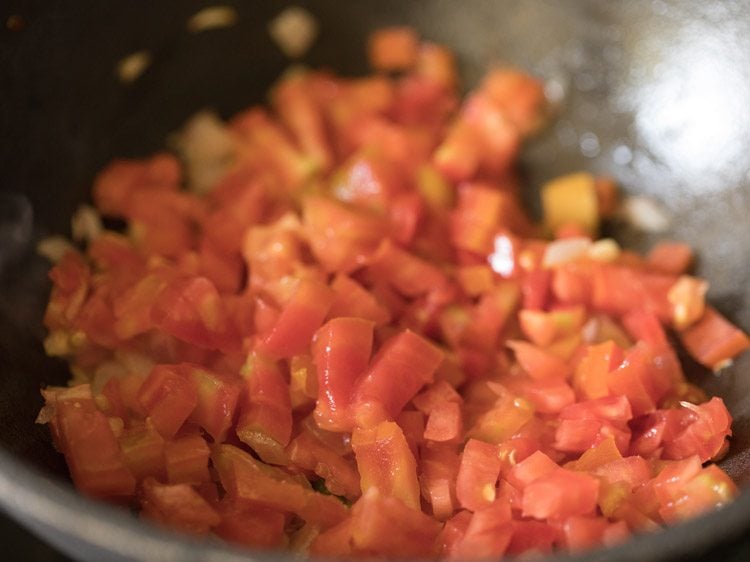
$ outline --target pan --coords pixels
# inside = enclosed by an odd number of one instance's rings
[[[364,42],[368,32],[385,25],[412,25],[427,39],[445,44],[457,53],[465,87],[473,86],[489,63],[511,63],[542,78],[557,107],[555,119],[525,150],[522,160],[530,208],[537,206],[537,187],[554,176],[581,169],[613,175],[628,193],[647,196],[669,217],[668,237],[690,242],[699,257],[697,273],[711,281],[709,298],[714,306],[745,329],[750,328],[750,260],[746,259],[750,237],[750,109],[750,15],[739,2],[595,1],[489,0],[400,2],[396,0],[318,1],[296,2],[315,17],[320,35],[303,59],[291,62],[271,39],[267,23],[292,3],[228,0],[220,3],[237,13],[232,26],[192,33],[185,22],[210,3],[201,1],[108,3],[89,0],[52,3],[10,0],[0,10],[0,171],[0,508],[72,558],[84,560],[203,560],[286,559],[285,555],[242,552],[219,543],[193,541],[154,528],[123,511],[78,496],[70,484],[62,457],[53,450],[47,429],[32,423],[41,405],[39,390],[45,384],[62,384],[69,378],[65,365],[44,356],[42,315],[48,294],[47,263],[33,252],[37,240],[54,233],[67,234],[69,218],[78,204],[85,201],[94,175],[110,158],[144,156],[164,146],[166,137],[199,109],[212,107],[225,117],[262,99],[267,89],[292,62],[328,67],[346,75],[366,72]],[[717,376],[692,365],[689,379],[724,399],[735,420],[731,450],[721,465],[744,489],[737,501],[724,509],[659,533],[641,536],[617,548],[588,552],[575,560],[660,560],[718,555],[739,560],[749,552],[743,538],[750,528],[750,361],[747,356]],[[146,52],[151,63],[133,83],[122,83],[115,70],[119,61],[135,52]],[[622,244],[642,251],[654,243],[654,236],[622,223],[611,230]]]

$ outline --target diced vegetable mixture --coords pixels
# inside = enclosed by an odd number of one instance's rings
[[[125,231],[90,229],[85,250],[67,251],[50,272],[53,287],[45,318],[47,353],[67,359],[74,375],[69,388],[48,387],[39,421],[47,423],[78,489],[86,495],[136,507],[141,516],[181,532],[215,536],[255,549],[285,549],[317,556],[428,558],[482,558],[606,546],[726,504],[739,490],[715,463],[727,451],[731,418],[721,398],[709,398],[685,378],[673,342],[706,367],[718,370],[750,346],[747,336],[704,301],[708,283],[691,275],[692,251],[685,244],[665,240],[644,257],[623,249],[612,239],[596,240],[600,223],[618,207],[614,181],[582,172],[552,180],[542,189],[543,221],[537,225],[521,206],[515,165],[522,143],[543,124],[547,110],[541,82],[513,68],[493,68],[462,101],[453,56],[445,47],[421,41],[409,28],[387,28],[373,35],[368,48],[375,74],[349,79],[322,71],[296,71],[273,86],[268,107],[254,106],[225,122],[205,111],[190,121],[177,140],[179,157],[166,152],[141,160],[115,160],[98,175],[92,197],[100,214],[125,220]]]

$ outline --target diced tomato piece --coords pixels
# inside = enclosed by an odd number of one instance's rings
[[[156,365],[138,390],[138,401],[147,413],[156,430],[165,438],[172,438],[188,419],[198,404],[198,395],[194,383],[183,374],[179,366],[175,365]]]
[[[594,513],[597,505],[597,498],[599,487],[599,481],[594,477],[581,473],[558,469],[534,480],[523,489],[523,515],[540,519],[545,519],[551,517],[563,517],[575,515],[586,515]]]
[[[94,184],[93,195],[96,206],[105,214],[113,216],[123,216],[128,208],[130,198],[135,191],[144,190],[158,190],[173,191],[177,189],[181,180],[181,169],[178,161],[172,154],[160,153],[148,160],[115,160],[102,170],[97,177]]]
[[[370,64],[374,69],[382,71],[399,71],[411,69],[417,61],[419,46],[419,39],[416,32],[412,27],[391,27],[379,29],[371,34],[368,40],[368,57]]]
[[[636,309],[625,314],[622,318],[622,323],[630,336],[636,340],[641,340],[655,347],[665,347],[668,343],[664,328],[654,313],[641,309]]]
[[[550,474],[560,469],[556,463],[545,454],[540,451],[536,451],[528,457],[514,466],[506,476],[507,481],[517,489],[522,491],[525,487],[543,476]]]
[[[726,438],[731,435],[731,423],[732,419],[721,398],[715,397],[704,404],[694,405],[687,402],[681,402],[682,407],[690,411],[691,415],[683,421],[676,435],[671,438],[665,438],[664,445],[663,458],[670,459],[682,459],[696,454],[704,462],[715,459],[725,451],[727,446]]]
[[[150,477],[144,480],[140,487],[139,494],[142,508],[141,516],[178,531],[199,535],[205,535],[222,520],[215,509],[188,484],[162,484]]]
[[[107,418],[96,406],[89,385],[80,385],[69,389],[65,389],[48,397],[54,415],[51,422],[57,446],[65,456],[74,483],[81,492],[93,497],[116,500],[123,500],[132,496],[135,490],[135,480],[128,466]]]
[[[564,468],[571,470],[590,472],[594,471],[602,466],[623,458],[623,457],[615,441],[614,437],[607,437],[594,446],[587,450],[576,460],[565,464]]]
[[[198,484],[210,481],[208,466],[210,451],[206,442],[200,435],[189,435],[166,443],[164,450],[164,459],[168,483],[173,484]]]
[[[450,50],[443,46],[431,43],[422,43],[418,55],[417,66],[415,70],[418,75],[429,79],[441,85],[448,90],[455,88],[457,81],[457,72],[455,58],[453,54]]]
[[[405,330],[388,340],[374,357],[364,377],[357,387],[355,403],[357,408],[355,415],[358,423],[371,426],[370,421],[379,421],[383,419],[394,419],[412,397],[418,392],[420,388],[434,379],[435,372],[443,359],[443,353],[429,341],[409,330]]]
[[[692,357],[705,366],[712,369],[717,370],[750,347],[750,340],[744,332],[732,324],[713,308],[708,307],[700,320],[680,334],[681,340]]]
[[[585,319],[585,310],[581,307],[571,307],[548,312],[536,310],[521,310],[518,315],[521,328],[530,341],[536,345],[542,347],[548,346],[558,338],[571,335],[580,329]]]
[[[669,389],[671,381],[665,379],[663,374],[653,365],[653,354],[646,346],[639,344],[630,349],[626,354],[621,365],[607,374],[606,378],[609,390],[613,394],[626,396],[630,402],[635,416],[654,411],[659,401]]]
[[[260,506],[254,506],[250,508],[235,505],[234,503],[225,501],[218,504],[218,512],[221,518],[220,523],[212,530],[216,535],[227,541],[250,548],[263,549],[279,548],[285,545],[286,539],[285,529],[286,517],[282,512]]]
[[[324,320],[334,300],[334,295],[332,290],[321,282],[309,279],[301,279],[296,291],[284,308],[273,327],[262,339],[258,346],[258,350],[274,358],[287,358],[304,352],[309,346],[313,336]]]
[[[261,356],[251,354],[245,366],[245,384],[240,403],[236,431],[240,440],[253,448],[264,461],[275,464],[284,464],[286,457],[283,450],[290,441],[292,430],[292,411],[288,385],[276,364]]]
[[[653,313],[664,322],[671,321],[672,308],[666,296],[676,280],[674,276],[656,273],[638,271],[633,268],[617,265],[597,266],[593,271],[591,301],[594,308],[601,311],[617,315],[621,315],[639,307]]]
[[[655,270],[670,274],[679,275],[686,273],[690,268],[694,260],[693,252],[689,245],[684,243],[667,241],[661,241],[654,246],[647,255],[646,260],[649,267]]]
[[[325,270],[344,273],[348,273],[364,263],[376,249],[389,230],[385,220],[371,212],[348,206],[330,199],[310,196],[303,200],[303,221],[312,252]]]
[[[77,252],[69,251],[62,258],[49,272],[49,277],[53,284],[49,302],[45,311],[44,322],[49,329],[67,328],[79,312],[86,298],[88,292],[91,273],[82,256]]]
[[[554,380],[567,379],[571,372],[571,369],[567,363],[553,354],[531,344],[520,340],[511,340],[506,343],[515,353],[516,359],[526,373],[531,377],[538,380]]]
[[[192,421],[201,427],[217,442],[221,442],[225,437],[232,424],[238,401],[243,385],[240,378],[212,372],[197,365],[183,364],[180,368],[187,378],[191,380],[197,392],[197,404],[190,417],[190,421]]]
[[[217,471],[222,485],[230,496],[241,504],[251,506],[260,504],[271,509],[295,513],[304,520],[318,525],[325,530],[345,520],[348,511],[338,499],[320,494],[283,470],[269,466],[255,459],[250,455],[233,446],[224,444],[214,449],[212,455],[213,466]]]
[[[668,461],[663,464],[661,469],[656,476],[650,483],[652,492],[662,508],[666,507],[682,495],[685,484],[698,474],[701,470],[701,462],[698,456],[692,456],[683,460],[675,461]]]
[[[342,457],[338,452],[331,448],[314,436],[310,431],[303,431],[293,439],[288,448],[288,452],[291,462],[302,468],[313,472],[325,480],[326,488],[334,495],[344,496],[348,499],[354,500],[360,496],[360,478],[356,468],[350,459]]]
[[[281,81],[272,94],[272,100],[277,113],[296,139],[303,152],[312,160],[314,167],[323,172],[327,172],[333,164],[333,156],[325,126],[323,114],[309,88],[309,78],[306,74],[300,77],[294,77]]]
[[[554,414],[559,412],[567,406],[575,402],[575,394],[571,386],[566,382],[555,379],[547,379],[535,380],[524,377],[507,381],[509,388],[516,393],[530,402],[536,411],[545,414]]]
[[[347,518],[335,526],[319,534],[310,546],[310,555],[321,557],[344,558],[352,555],[352,534],[353,518]]]
[[[464,120],[459,120],[454,123],[433,155],[432,163],[447,179],[457,182],[465,181],[474,177],[479,167],[482,154],[482,139],[480,134],[477,130]]]
[[[396,497],[411,509],[420,509],[420,494],[415,459],[400,427],[394,422],[382,422],[376,426],[366,429],[355,428],[352,437],[352,445],[361,479],[361,487],[363,494],[375,487],[382,495]]]
[[[501,466],[501,461],[497,446],[472,439],[469,439],[462,454],[456,482],[456,495],[461,506],[471,511],[476,511],[492,504],[496,498],[496,486]]]
[[[557,530],[548,524],[540,521],[530,520],[515,520],[512,522],[513,530],[512,538],[507,550],[508,556],[549,554],[551,552],[554,544],[557,539]]]
[[[580,362],[575,372],[573,380],[576,391],[582,398],[595,399],[607,396],[609,392],[607,381],[608,373],[620,365],[622,358],[622,350],[611,340],[600,344],[588,347],[586,354]]]
[[[609,524],[606,518],[602,517],[580,516],[571,516],[564,520],[561,525],[562,537],[564,546],[569,550],[573,552],[584,550],[602,544],[604,534]]]
[[[435,518],[441,521],[445,521],[451,517],[458,506],[456,495],[456,481],[460,461],[459,456],[454,445],[438,444],[428,444],[420,449],[420,461],[419,468],[422,497],[428,501],[432,508],[432,513]]]
[[[462,437],[463,421],[461,406],[458,402],[445,402],[435,407],[430,413],[427,419],[424,434],[424,439],[439,442],[452,442],[457,441]]]
[[[542,83],[533,77],[518,70],[507,68],[499,68],[491,71],[484,77],[480,89],[488,94],[493,101],[520,131],[528,133],[536,129],[540,125],[545,104],[545,98]]]
[[[136,479],[140,481],[149,476],[163,480],[165,475],[165,462],[164,455],[165,441],[149,421],[138,423],[131,423],[130,427],[126,428],[118,440],[126,464]]]
[[[356,386],[367,368],[371,353],[373,341],[373,325],[371,321],[349,317],[339,317],[330,320],[317,331],[313,345],[313,359],[316,366],[319,393],[315,411],[316,421],[323,428],[337,431],[350,430],[353,426],[353,413],[350,408]]]
[[[680,496],[660,510],[662,517],[669,523],[694,517],[709,510],[720,508],[733,500],[739,493],[737,486],[725,472],[715,465],[709,465],[688,481],[684,483]]]
[[[355,317],[374,322],[378,326],[385,325],[392,318],[389,310],[378,301],[372,293],[346,275],[340,274],[333,279],[331,287],[335,293],[334,299],[329,312],[329,318],[344,317]]]
[[[412,297],[423,295],[448,283],[445,275],[433,264],[397,247],[390,239],[385,239],[380,245],[372,257],[368,267],[375,279],[388,283],[405,296]]]
[[[238,335],[234,333],[227,311],[215,286],[207,278],[195,277],[186,279],[180,279],[171,283],[160,293],[151,310],[151,318],[155,325],[169,334],[197,346],[225,351],[237,350],[239,344]]]
[[[448,557],[454,559],[485,559],[502,557],[511,542],[513,527],[510,506],[506,501],[499,499],[490,505],[474,513],[471,518],[463,536],[453,544]]]

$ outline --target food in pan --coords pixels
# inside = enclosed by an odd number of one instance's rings
[[[463,100],[459,98],[454,56],[442,46],[421,41],[411,28],[388,28],[373,34],[368,47],[375,74],[347,79],[324,71],[292,71],[272,87],[269,107],[254,106],[224,122],[208,111],[197,114],[174,140],[178,155],[165,152],[140,160],[115,160],[98,175],[92,191],[98,213],[125,221],[125,229],[104,230],[92,210],[76,215],[76,231],[87,243],[66,251],[50,273],[53,287],[45,317],[47,353],[67,359],[73,375],[69,388],[46,387],[41,414],[82,493],[137,508],[140,516],[185,533],[217,536],[248,547],[332,556],[479,558],[609,545],[724,505],[739,492],[715,461],[727,451],[732,419],[721,398],[710,398],[685,378],[674,343],[707,368],[719,370],[750,346],[746,335],[706,302],[707,282],[690,274],[694,254],[684,243],[664,240],[643,257],[597,235],[618,204],[614,181],[582,172],[551,180],[542,189],[543,219],[535,223],[520,204],[516,165],[522,142],[541,127],[548,112],[541,82],[515,69],[493,68]]]

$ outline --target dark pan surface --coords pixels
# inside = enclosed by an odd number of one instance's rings
[[[35,241],[52,233],[68,233],[68,217],[86,196],[95,172],[114,156],[143,156],[163,146],[166,136],[199,108],[214,107],[225,116],[262,99],[266,90],[289,63],[267,37],[266,22],[290,2],[221,1],[236,7],[241,17],[234,28],[188,34],[183,23],[206,1],[101,3],[91,0],[50,3],[11,0],[0,7],[1,23],[11,14],[22,14],[26,23],[23,31],[0,30],[0,392],[0,504],[74,556],[100,560],[102,549],[115,549],[125,559],[198,560],[225,548],[186,545],[113,509],[77,497],[66,483],[63,459],[52,450],[46,429],[32,423],[41,404],[40,385],[66,381],[66,366],[43,356],[41,315],[47,295],[46,263],[32,252]],[[750,14],[741,2],[688,2],[638,1],[617,4],[592,1],[363,1],[301,1],[319,20],[322,34],[304,62],[346,73],[364,73],[364,42],[368,31],[386,24],[412,24],[431,40],[447,44],[458,53],[467,87],[473,85],[490,62],[512,63],[546,78],[551,94],[563,94],[556,121],[524,152],[531,207],[536,187],[553,176],[583,168],[613,174],[629,192],[645,194],[660,202],[673,219],[669,236],[691,242],[700,257],[698,273],[711,281],[711,302],[746,329],[750,328],[750,109]],[[738,502],[721,512],[604,554],[592,554],[593,559],[658,559],[699,552],[750,529],[750,493],[746,489]],[[717,376],[693,367],[692,379],[725,399],[735,418],[735,438],[724,466],[742,485],[750,485],[750,357]],[[118,84],[113,69],[119,59],[141,49],[151,50],[154,62],[134,85]],[[634,248],[647,249],[655,238],[622,225],[613,230],[617,238]]]

